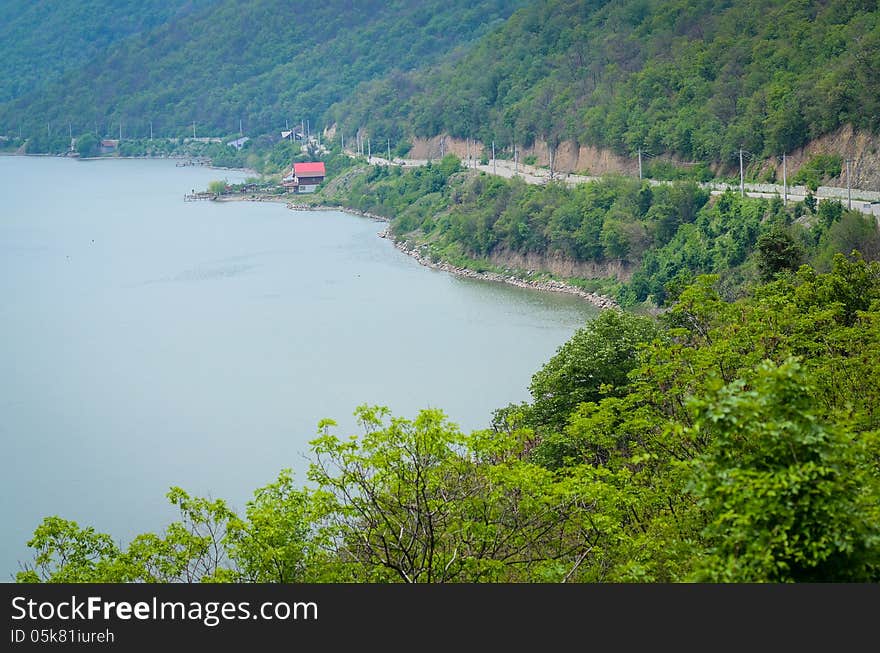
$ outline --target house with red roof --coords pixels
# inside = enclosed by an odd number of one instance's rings
[[[282,180],[282,185],[296,193],[308,193],[313,192],[317,189],[318,185],[324,181],[326,174],[324,162],[301,162],[293,164],[293,168]]]

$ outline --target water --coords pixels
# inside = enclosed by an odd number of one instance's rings
[[[274,203],[183,202],[183,195],[215,179],[242,180],[242,173],[176,166],[171,161],[77,161],[53,158],[0,157],[4,192],[0,206],[0,466],[0,580],[8,580],[31,555],[25,544],[44,516],[58,515],[106,532],[123,544],[136,533],[161,530],[175,515],[164,496],[171,485],[195,494],[226,498],[236,509],[287,466],[304,483],[309,444],[319,420],[328,416],[339,422],[339,435],[357,432],[351,413],[361,403],[388,405],[395,414],[413,418],[420,408],[439,407],[466,431],[487,426],[493,409],[528,399],[529,378],[578,327],[597,313],[580,299],[459,278],[423,267],[376,235],[383,224],[336,212],[296,212]]]

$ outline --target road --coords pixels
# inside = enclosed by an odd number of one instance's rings
[[[551,180],[550,169],[506,160],[492,160],[487,164],[481,164],[473,160],[462,162],[466,167],[507,178],[518,177],[531,184],[546,184]],[[880,192],[853,188],[848,195],[847,188],[819,186],[814,195],[817,201],[830,200],[839,200],[846,206],[851,204],[851,208],[866,214],[875,216],[880,223]],[[780,184],[756,184],[744,183],[745,196],[771,198],[775,196],[783,197],[786,189]],[[384,158],[373,156],[368,161],[375,165],[399,165],[405,168],[425,166],[430,160],[393,158],[390,162]],[[579,175],[568,173],[555,173],[553,178],[572,186],[599,179],[599,177]],[[739,185],[731,185],[714,182],[708,182],[701,185],[716,196],[729,190],[739,191]],[[787,200],[793,202],[801,201],[806,198],[807,189],[802,186],[789,186],[787,190]],[[652,184],[666,183],[660,181],[648,180]]]

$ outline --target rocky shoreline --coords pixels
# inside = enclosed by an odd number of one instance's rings
[[[421,265],[463,277],[481,280],[504,283],[522,288],[570,294],[586,300],[601,309],[616,309],[620,307],[615,300],[606,296],[590,292],[558,280],[526,280],[515,276],[492,272],[480,272],[452,265],[445,262],[435,262],[419,251],[417,247],[408,245],[403,242],[394,240],[387,226],[377,235],[392,242],[394,247],[417,260]],[[372,219],[378,221],[388,223],[389,218],[340,206],[313,206],[288,203],[287,208],[294,210],[319,211],[339,211]]]
[[[389,222],[390,220],[386,217],[341,206],[318,205],[316,206],[295,204],[289,201],[287,208],[292,210],[311,211],[337,211],[369,218],[381,222]]]
[[[527,280],[511,275],[493,272],[479,272],[465,268],[455,266],[445,262],[434,262],[423,254],[415,247],[410,247],[405,243],[393,240],[387,229],[377,235],[389,239],[397,249],[414,258],[421,264],[430,268],[473,279],[504,283],[522,288],[551,292],[570,294],[586,300],[601,309],[615,309],[620,308],[616,301],[609,297],[590,292],[558,280]]]

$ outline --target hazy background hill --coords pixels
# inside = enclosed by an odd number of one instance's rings
[[[359,82],[429,64],[456,46],[484,34],[523,2],[511,0],[393,2],[333,0],[319,3],[261,0],[244,3],[232,0],[171,3],[149,21],[117,20],[119,12],[68,0],[37,10],[22,2],[5,9],[10,31],[0,47],[0,60],[12,55],[17,64],[5,66],[10,78],[2,92],[13,99],[0,106],[0,131],[9,133],[46,131],[47,123],[65,131],[72,121],[74,133],[94,130],[116,135],[120,121],[125,136],[148,135],[150,120],[158,134],[190,133],[194,120],[203,136],[239,132],[239,124],[250,135],[283,129],[286,121],[322,123],[327,107],[351,95]],[[47,75],[48,60],[63,56],[68,49],[76,52],[73,61]],[[46,37],[12,38],[44,31],[44,14],[50,16]],[[143,10],[128,2],[124,12],[133,16]],[[49,53],[29,67],[35,51]]]
[[[0,6],[0,102],[21,96],[60,78],[63,74],[75,70],[120,40],[150,31],[167,22],[185,20],[202,9],[219,2],[215,0],[82,0],[75,1],[38,0],[4,0]]]

